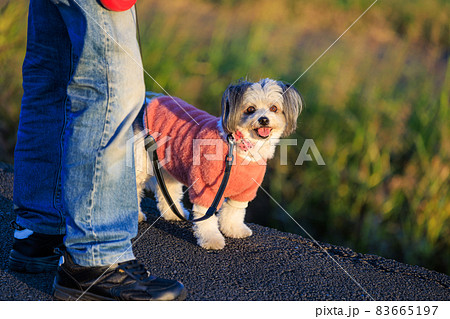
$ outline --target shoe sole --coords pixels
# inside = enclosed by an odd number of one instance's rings
[[[53,299],[57,301],[115,301],[115,299],[107,298],[108,297],[98,295],[88,292],[83,293],[82,291],[65,287],[60,285],[56,283],[56,277],[53,286]],[[187,295],[187,291],[184,287],[178,296],[174,301],[184,301]]]
[[[9,269],[13,271],[27,273],[38,273],[55,271],[58,265],[60,256],[56,255],[45,257],[28,257],[14,250],[11,250],[9,260]]]
[[[53,286],[53,299],[61,301],[76,301],[80,300],[85,301],[114,301],[114,299],[109,298],[102,296],[96,295],[89,292],[84,293],[81,291],[61,286],[56,283],[56,277]]]

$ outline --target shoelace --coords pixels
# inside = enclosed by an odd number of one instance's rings
[[[150,277],[148,272],[145,268],[143,264],[140,263],[136,260],[130,260],[132,261],[122,262],[124,263],[119,263],[119,267],[127,271],[133,275],[134,276],[139,277],[139,280],[144,280]]]

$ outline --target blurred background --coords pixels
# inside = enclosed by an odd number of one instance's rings
[[[288,146],[288,165],[281,165],[279,148],[274,160],[270,162],[263,186],[316,240],[349,247],[359,252],[375,254],[450,274],[450,121],[449,98],[450,78],[449,55],[450,39],[449,28],[450,2],[442,0],[415,1],[379,0],[295,85],[306,101],[306,107],[300,117],[297,133],[290,137],[298,139],[298,146]],[[268,77],[294,82],[310,65],[373,1],[320,0],[316,1],[290,0],[271,1],[267,0],[138,0],[138,6],[144,67],[169,93],[215,115],[219,115],[221,94],[229,83],[243,77],[253,80]],[[0,1],[0,161],[12,163],[22,95],[21,80],[21,67],[25,52],[28,0]],[[256,200],[250,204],[248,221],[307,236],[261,189]],[[315,160],[294,165],[305,139],[313,139],[326,164],[320,167]],[[148,90],[162,91],[147,75],[146,84]]]

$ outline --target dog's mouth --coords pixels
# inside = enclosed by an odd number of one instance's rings
[[[259,137],[264,139],[268,138],[272,130],[272,128],[270,127],[260,127],[254,130]]]

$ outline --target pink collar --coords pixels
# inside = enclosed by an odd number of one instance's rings
[[[254,146],[249,140],[245,139],[242,133],[243,132],[237,131],[233,134],[235,139],[238,144],[237,144],[242,150],[247,152],[250,149]]]

